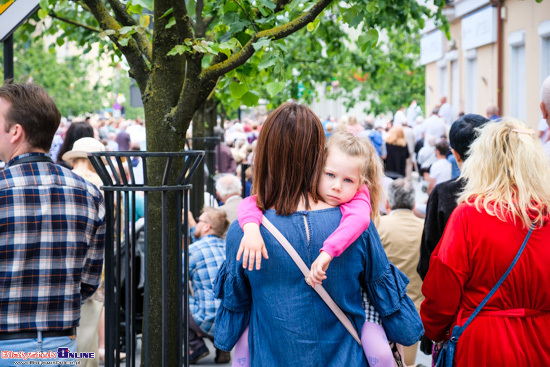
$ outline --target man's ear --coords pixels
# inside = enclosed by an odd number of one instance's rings
[[[462,159],[458,153],[454,150],[452,150],[452,152],[457,162],[457,164],[461,163],[462,161]]]
[[[25,137],[25,133],[21,125],[19,124],[14,124],[10,129],[10,143],[14,144],[15,143],[23,141]]]
[[[544,103],[545,102],[541,102],[540,104],[540,108],[542,113],[542,117],[547,120],[548,120],[548,117],[549,111],[547,111],[546,107]]]

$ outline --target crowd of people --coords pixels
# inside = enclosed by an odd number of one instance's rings
[[[227,122],[216,131],[222,137],[216,159],[214,205],[206,206],[197,218],[189,214],[191,240],[188,253],[189,273],[181,276],[190,283],[189,333],[190,361],[194,364],[210,353],[204,339],[212,340],[216,349],[215,362],[244,366],[374,366],[415,365],[418,348],[436,359],[452,333],[461,334],[454,358],[455,366],[502,365],[550,365],[550,343],[545,326],[550,322],[550,293],[547,289],[550,227],[550,76],[543,84],[541,111],[545,125],[534,131],[517,119],[499,116],[496,107],[488,106],[486,117],[474,114],[454,116],[445,96],[425,119],[415,100],[389,118],[358,120],[352,116],[320,120],[309,108],[289,101],[262,118]],[[145,125],[142,120],[84,118],[65,122],[45,90],[33,85],[7,84],[0,88],[0,159],[6,164],[0,172],[0,236],[4,254],[0,259],[0,346],[2,350],[47,351],[62,346],[73,352],[97,351],[100,357],[105,343],[101,274],[105,236],[105,211],[99,177],[87,158],[87,152],[146,150]],[[423,187],[429,198],[424,202],[416,199],[415,185]],[[98,365],[98,358],[85,365]]]

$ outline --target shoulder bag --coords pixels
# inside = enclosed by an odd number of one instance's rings
[[[437,358],[436,367],[453,367],[454,355],[456,350],[456,346],[459,338],[467,327],[481,310],[498,289],[507,277],[517,262],[523,251],[529,239],[534,228],[534,224],[527,234],[522,245],[508,269],[471,315],[463,326],[454,325],[454,326],[450,340],[445,342]]]

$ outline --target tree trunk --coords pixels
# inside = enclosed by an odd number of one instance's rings
[[[178,296],[178,289],[182,287],[182,274],[177,273],[178,263],[182,261],[182,238],[176,235],[177,214],[175,210],[176,196],[171,192],[165,196],[166,210],[163,218],[162,201],[160,191],[149,192],[147,212],[148,223],[147,232],[148,245],[147,252],[147,273],[148,291],[146,295],[144,308],[146,315],[144,322],[144,345],[142,349],[142,365],[152,366],[161,365],[164,357],[168,366],[177,366],[178,356],[178,325],[176,321]],[[173,74],[171,78],[164,78],[163,83],[154,83],[157,87],[146,92],[144,100],[144,106],[147,128],[147,147],[149,152],[178,152],[184,150],[185,140],[185,131],[179,131],[173,126],[163,121],[168,107],[176,105],[182,83]],[[169,321],[166,326],[168,330],[168,339],[163,341],[162,325],[163,321],[163,293],[162,274],[163,266],[162,259],[163,223],[166,227],[167,253],[168,262],[166,266],[168,273],[167,284],[164,285],[166,291]],[[147,182],[149,186],[161,186],[167,159],[148,159],[147,170]],[[170,175],[169,185],[174,185],[177,174]],[[169,353],[164,356],[163,349],[163,343],[167,344]],[[174,168],[182,166],[176,163]]]

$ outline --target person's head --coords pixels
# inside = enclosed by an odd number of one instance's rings
[[[446,96],[442,96],[440,99],[440,103],[443,104],[447,102],[447,98]]]
[[[365,185],[369,188],[372,208],[378,208],[381,191],[380,179],[382,172],[382,166],[378,154],[368,139],[356,136],[350,133],[336,133],[327,140],[325,152],[325,163],[319,185],[319,193],[324,202],[335,206],[349,202],[355,195],[358,189]],[[374,220],[378,215],[378,210],[373,210],[371,216]]]
[[[94,137],[94,133],[93,128],[89,123],[83,122],[73,122],[69,127],[66,132],[63,144],[58,155],[58,162],[62,160],[62,156],[68,151],[72,150],[75,141],[84,137]]]
[[[75,141],[71,150],[63,154],[62,159],[74,165],[75,161],[83,160],[89,163],[89,167],[92,167],[87,155],[88,153],[105,151],[105,146],[101,142],[94,138],[90,137],[85,137]]]
[[[504,222],[514,214],[514,222],[518,217],[527,228],[533,221],[541,225],[544,217],[549,216],[550,200],[550,166],[540,143],[537,139],[533,130],[528,129],[524,123],[515,119],[507,118],[497,123],[488,123],[482,128],[479,136],[472,144],[469,158],[464,162],[461,175],[466,181],[466,185],[457,202],[471,203],[480,211],[482,207],[490,214],[496,216]]]
[[[436,155],[439,159],[443,159],[447,156],[449,149],[448,143],[444,141],[440,141],[435,145]]]
[[[210,207],[204,207],[199,218],[195,227],[195,237],[199,239],[207,235],[212,235],[222,238],[229,226],[229,223],[227,219],[227,215],[225,211],[218,209]]]
[[[390,210],[402,209],[406,209],[413,210],[415,205],[415,188],[410,182],[405,179],[400,178],[392,181],[389,185],[387,191],[387,202]]]
[[[449,136],[450,144],[458,164],[461,164],[468,156],[470,147],[472,143],[478,135],[478,129],[490,120],[480,115],[474,114],[467,114],[456,120],[452,125],[450,129]]]
[[[486,116],[489,118],[495,115],[498,115],[499,112],[498,107],[493,104],[489,104],[486,109]]]
[[[432,114],[434,115],[438,115],[439,111],[439,107],[437,106],[432,109]]]
[[[253,184],[253,191],[257,196],[257,204],[261,211],[273,207],[278,215],[288,215],[295,212],[302,199],[306,208],[310,208],[310,199],[317,203],[320,198],[317,189],[320,175],[323,165],[323,154],[325,142],[325,134],[321,123],[317,116],[307,107],[296,103],[285,103],[272,112],[265,121],[259,135],[255,158],[255,164]]]
[[[541,102],[540,106],[543,118],[544,118],[549,126],[550,126],[550,76],[548,76],[544,81],[543,83],[541,97]]]
[[[405,139],[403,126],[399,125],[398,125],[391,127],[386,138],[386,143],[389,144],[401,146],[403,147],[406,146],[406,141]]]
[[[42,87],[32,84],[12,84],[8,83],[0,87],[0,132],[3,136],[1,143],[1,159],[8,162],[14,154],[20,154],[33,151],[49,152],[53,138],[59,126],[61,119],[60,113],[53,100]]]
[[[242,191],[242,187],[241,180],[236,176],[232,174],[223,174],[216,180],[215,187],[218,197],[225,203],[230,197],[237,196],[241,195]]]

